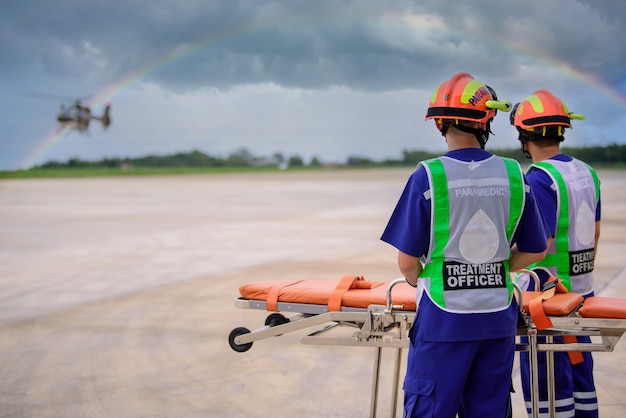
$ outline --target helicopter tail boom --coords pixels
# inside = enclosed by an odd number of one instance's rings
[[[111,123],[111,120],[109,114],[110,109],[110,105],[111,104],[107,103],[102,116],[98,118],[102,124],[103,128],[107,128]]]

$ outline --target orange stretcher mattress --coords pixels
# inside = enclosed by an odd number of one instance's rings
[[[551,316],[566,316],[572,313],[580,306],[577,312],[582,318],[626,319],[626,299],[594,296],[584,299],[580,294],[570,292],[566,293],[557,293],[549,299],[543,301],[543,308],[546,315]],[[540,296],[543,292],[523,291],[523,308],[525,312],[529,313],[529,305],[530,301]]]
[[[305,304],[324,305],[328,306],[328,312],[340,311],[342,307],[359,308],[367,309],[369,305],[386,305],[389,282],[370,282],[359,276],[346,275],[339,282],[326,280],[268,280],[243,285],[239,287],[240,296],[246,299],[265,301],[267,311],[277,311],[277,302],[283,302]],[[399,283],[392,288],[392,303],[394,309],[415,311],[416,307],[415,299],[417,290],[406,283]]]
[[[327,306],[329,312],[338,311],[343,307],[367,309],[371,305],[386,305],[389,282],[370,282],[360,276],[346,275],[340,281],[322,280],[267,280],[241,285],[239,291],[242,298],[250,300],[265,301],[267,311],[277,311],[278,302]],[[568,316],[576,311],[582,318],[626,319],[626,299],[602,297],[591,297],[584,300],[580,294],[569,292],[555,294],[550,298],[542,302],[543,312],[548,316]],[[397,310],[416,311],[416,290],[407,283],[399,283],[391,289],[392,306]],[[528,313],[530,301],[540,296],[542,292],[527,291],[522,293],[522,309]]]
[[[543,309],[546,315],[551,316],[565,316],[571,313],[583,302],[583,298],[580,294],[568,292],[569,293],[557,293],[549,299],[543,301]],[[530,301],[542,295],[542,292],[536,291],[527,291],[522,293],[522,298],[523,302],[522,305],[524,311],[528,313],[530,312]]]
[[[582,318],[601,318],[622,319],[626,319],[626,299],[603,297],[594,296],[586,299],[583,305],[578,312]]]

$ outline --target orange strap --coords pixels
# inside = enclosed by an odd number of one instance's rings
[[[543,306],[543,301],[549,299],[554,296],[556,291],[556,287],[552,287],[545,291],[539,296],[535,298],[530,301],[528,306],[531,317],[537,329],[542,330],[547,328],[551,328],[553,325],[551,321],[547,316],[544,311]]]
[[[340,311],[341,309],[343,295],[351,288],[361,288],[368,287],[364,285],[371,282],[365,282],[363,277],[351,275],[345,275],[339,282],[336,287],[333,291],[329,298],[328,305],[328,312],[336,311]],[[363,282],[363,286],[359,283],[359,282]]]
[[[560,279],[552,275],[546,282],[544,286],[544,290],[541,295],[530,301],[528,306],[529,312],[534,323],[538,330],[541,330],[552,327],[552,322],[546,315],[543,308],[543,301],[550,299],[557,293],[568,293],[567,289]]]
[[[283,281],[271,287],[267,294],[266,303],[266,311],[278,311],[277,305],[280,291],[284,288],[291,285],[302,282],[302,280],[293,280],[289,281]]]
[[[567,289],[559,279],[554,276],[552,276],[547,280],[546,285],[556,282],[554,285],[550,285],[542,294],[529,302],[529,312],[534,323],[538,330],[542,330],[553,326],[551,321],[544,312],[543,305],[543,301],[550,299],[557,293],[568,293]],[[585,361],[581,352],[569,351],[568,355],[572,364],[578,364]],[[563,336],[564,343],[575,343],[578,341],[574,335]]]
[[[569,351],[568,354],[571,364],[578,364],[584,362],[584,358],[581,352],[573,351]],[[564,343],[576,343],[578,342],[576,336],[570,335],[563,336]]]

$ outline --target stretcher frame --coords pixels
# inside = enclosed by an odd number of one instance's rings
[[[279,313],[272,313],[267,317],[264,327],[251,332],[245,328],[234,328],[229,337],[230,346],[235,350],[243,352],[251,348],[253,342],[263,339],[282,335],[286,333],[307,329],[313,329],[309,334],[301,337],[300,342],[304,344],[372,347],[376,349],[373,371],[369,417],[375,418],[377,414],[380,377],[380,369],[383,348],[395,349],[393,380],[392,384],[391,417],[396,416],[402,349],[408,348],[409,340],[408,334],[415,317],[415,311],[405,311],[402,306],[392,305],[392,290],[396,285],[407,282],[403,277],[389,282],[386,292],[386,305],[371,305],[366,308],[341,307],[340,311],[328,311],[327,306],[284,302],[277,302],[277,312],[295,312],[299,314],[287,318]],[[266,310],[267,302],[237,297],[234,306],[240,308]],[[357,329],[351,337],[329,336],[327,332],[339,326],[348,326]]]
[[[548,417],[556,418],[554,364],[554,352],[612,352],[618,342],[626,331],[626,319],[618,318],[597,318],[581,316],[580,310],[584,304],[582,301],[565,315],[550,315],[549,319],[552,326],[546,329],[539,329],[530,314],[520,305],[520,314],[525,326],[519,327],[516,335],[528,337],[528,343],[516,343],[516,351],[529,353],[532,418],[540,417],[539,406],[539,385],[538,352],[546,352],[546,380],[548,408]],[[601,338],[601,342],[577,343],[563,343],[554,341],[554,336],[581,336]],[[518,272],[529,274],[534,286],[534,290],[538,292],[540,280],[535,271],[523,269]],[[517,283],[513,281],[517,294],[518,300],[523,300],[523,293]],[[545,337],[545,342],[539,342],[540,337]]]
[[[277,301],[274,312],[266,318],[264,327],[253,331],[240,327],[233,329],[228,338],[232,349],[239,352],[247,352],[255,341],[283,335],[290,332],[312,329],[307,335],[300,337],[300,342],[305,344],[372,347],[376,349],[373,371],[369,417],[375,418],[377,413],[382,353],[383,348],[395,350],[390,417],[396,417],[399,389],[402,350],[409,347],[409,333],[416,315],[415,311],[404,310],[403,306],[392,305],[392,291],[396,285],[407,282],[403,277],[387,283],[386,305],[371,304],[366,308],[341,307],[340,311],[329,311],[326,305],[285,302]],[[582,318],[578,311],[580,305],[566,316],[549,316],[553,326],[548,329],[539,330],[534,323],[532,317],[520,307],[520,312],[524,325],[518,328],[517,336],[528,336],[528,343],[516,343],[516,351],[528,351],[530,360],[532,418],[539,418],[538,381],[538,352],[546,352],[549,417],[555,417],[554,369],[553,353],[559,351],[594,351],[611,352],[626,330],[626,319],[600,318]],[[602,342],[562,344],[554,341],[554,337],[566,335],[600,337]],[[234,302],[236,308],[268,310],[266,301],[237,297]],[[330,336],[326,332],[341,326],[353,327],[356,331],[350,337]],[[524,292],[514,283],[518,300],[522,300]],[[539,280],[534,272],[528,271],[538,287]],[[288,318],[280,312],[297,314]],[[545,342],[540,342],[538,337],[545,337]]]

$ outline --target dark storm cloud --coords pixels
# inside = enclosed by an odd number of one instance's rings
[[[625,49],[620,46],[624,33],[624,7],[614,2],[546,1],[506,2],[487,0],[469,2],[449,1],[272,1],[165,1],[93,2],[62,0],[58,1],[17,2],[2,5],[10,15],[22,18],[22,24],[2,29],[4,43],[0,58],[13,64],[1,71],[20,71],[20,66],[36,64],[45,72],[55,76],[88,74],[103,81],[116,79],[180,48],[206,45],[174,65],[167,66],[153,76],[157,82],[179,87],[227,87],[239,84],[270,82],[286,86],[317,88],[340,85],[367,90],[393,89],[431,85],[442,74],[455,72],[461,60],[466,70],[499,77],[503,72],[516,72],[515,51],[500,45],[508,43],[569,63],[580,71],[597,73],[608,82],[619,83],[624,75]],[[428,16],[441,23],[429,29]],[[425,17],[419,21],[409,17]]]
[[[206,146],[208,151],[226,152],[241,146],[261,153],[284,151],[340,159],[356,150],[372,158],[396,156],[404,149],[445,145],[423,118],[430,93],[439,82],[462,70],[495,88],[501,98],[516,102],[540,88],[548,88],[565,100],[571,110],[588,115],[568,137],[568,145],[600,144],[619,141],[626,100],[626,49],[621,46],[626,33],[626,1],[532,0],[506,3],[500,0],[315,0],[194,0],[176,1],[154,0],[31,0],[23,1],[0,1],[0,89],[5,99],[0,105],[3,138],[0,168],[54,157],[134,155],[180,151]],[[24,90],[77,98],[113,99],[113,126],[105,133],[94,127],[93,136],[105,135],[108,140],[85,142],[71,136],[38,160],[31,159],[54,128],[59,104],[23,97]],[[510,146],[508,116],[498,116],[494,124],[497,135],[490,143],[498,147]]]

